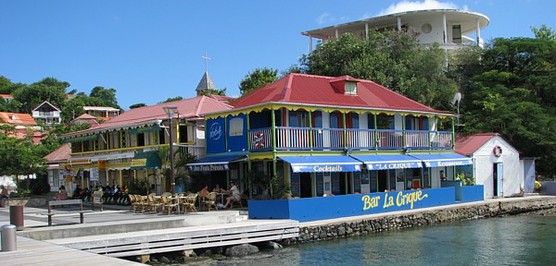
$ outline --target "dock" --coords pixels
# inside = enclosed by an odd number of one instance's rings
[[[62,256],[68,265],[83,265],[84,256],[72,254],[84,253],[90,256],[97,256],[105,260],[114,259],[114,263],[107,261],[106,265],[120,265],[120,260],[129,266],[130,261],[118,259],[136,256],[143,262],[148,261],[151,254],[180,251],[186,252],[201,248],[211,248],[267,241],[276,241],[299,236],[299,222],[292,220],[248,220],[246,213],[239,210],[230,210],[192,213],[176,215],[131,213],[128,209],[118,210],[90,211],[85,213],[85,223],[79,224],[79,214],[65,209],[57,209],[53,226],[47,226],[46,209],[24,207],[24,230],[17,232],[17,251],[0,252],[0,261],[9,263],[6,265],[33,265],[36,258],[37,265],[61,264],[55,261]],[[0,225],[9,223],[9,208],[0,208]],[[95,258],[89,259],[98,265],[99,260]],[[40,248],[35,249],[40,244]]]

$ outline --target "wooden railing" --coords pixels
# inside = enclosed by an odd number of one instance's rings
[[[400,150],[409,148],[415,150],[426,150],[435,149],[448,150],[453,149],[452,132],[446,131],[409,130],[367,129],[349,129],[325,128],[281,127],[276,127],[275,133],[276,137],[275,150],[337,150],[342,149],[365,150]],[[249,142],[249,149],[252,151],[272,150],[273,146],[272,129],[270,128],[251,129],[248,134]]]

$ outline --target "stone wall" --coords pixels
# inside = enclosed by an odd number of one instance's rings
[[[285,244],[292,243],[303,243],[347,237],[364,235],[384,231],[397,230],[408,228],[462,220],[477,219],[531,212],[552,209],[556,208],[556,197],[541,196],[537,197],[531,197],[504,199],[475,203],[460,204],[452,206],[437,207],[424,210],[416,210],[400,212],[378,216],[379,215],[360,217],[336,219],[332,220],[300,224],[300,236],[296,239],[291,239],[284,242]]]

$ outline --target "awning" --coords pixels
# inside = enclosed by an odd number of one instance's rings
[[[362,163],[348,156],[280,156],[279,158],[289,163],[291,166],[294,173],[305,172],[356,172],[361,171]]]
[[[368,170],[382,170],[395,169],[418,168],[422,168],[422,161],[413,157],[406,155],[352,155],[350,156],[362,162],[366,165]]]
[[[212,171],[225,171],[229,169],[228,165],[232,162],[242,159],[247,155],[243,154],[236,154],[234,155],[215,156],[207,157],[203,158],[196,161],[197,162],[187,164],[191,171],[203,172]]]
[[[426,167],[436,167],[453,166],[468,165],[473,164],[472,159],[468,157],[459,154],[453,153],[448,154],[411,154],[412,157],[422,160]]]
[[[151,151],[147,152],[144,152],[135,154],[135,155],[131,161],[131,168],[129,169],[148,169],[152,168],[157,169],[161,168],[161,161],[160,157],[156,151]]]

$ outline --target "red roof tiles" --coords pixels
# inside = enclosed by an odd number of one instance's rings
[[[475,135],[465,136],[457,136],[455,146],[455,152],[462,155],[468,156],[474,153],[492,138],[500,135],[497,133],[480,133]]]
[[[277,102],[284,103],[347,107],[356,107],[377,109],[384,110],[403,110],[423,112],[445,112],[436,110],[393,91],[372,81],[357,79],[349,76],[335,77],[331,77],[292,73],[272,83],[266,85],[247,94],[231,103],[234,107],[239,108],[251,106],[266,102]],[[342,93],[337,87],[342,86],[346,82],[357,82],[357,95],[351,95]]]
[[[65,161],[70,158],[71,150],[71,145],[68,143],[66,143],[54,151],[44,157],[48,162],[48,163],[52,163]]]
[[[195,119],[201,119],[205,113],[222,111],[231,109],[232,107],[227,104],[206,96],[197,96],[197,97],[176,101],[164,103],[132,109],[125,112],[111,119],[106,122],[93,127],[89,129],[77,132],[69,133],[71,135],[93,132],[97,132],[113,128],[118,128],[133,125],[139,125],[150,121],[168,119],[168,117],[162,107],[169,106],[174,106],[178,108],[178,113],[180,118]]]
[[[35,126],[37,125],[35,121],[30,114],[20,113],[0,112],[0,122],[1,122],[15,126]]]

